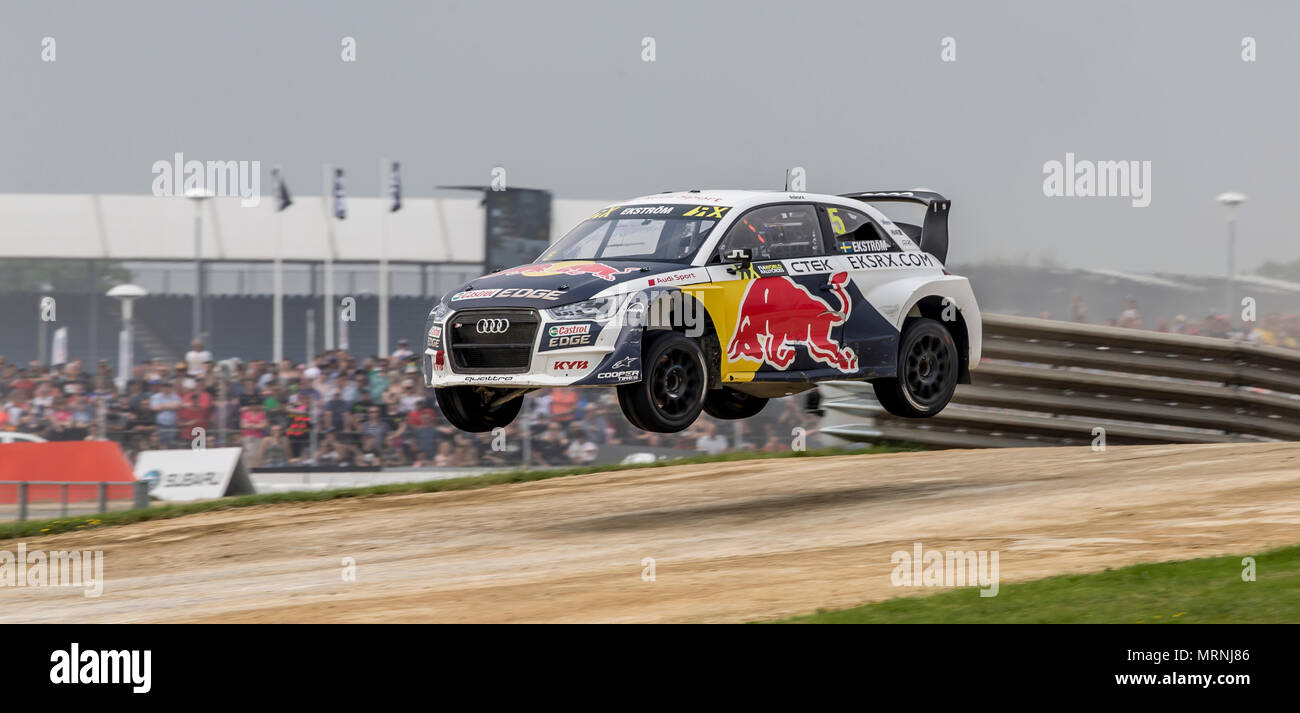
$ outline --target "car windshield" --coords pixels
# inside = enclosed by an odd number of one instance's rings
[[[703,206],[697,205],[652,204],[648,205],[619,205],[603,209],[574,228],[541,255],[539,261],[590,259],[628,259],[670,262],[690,262],[703,244],[714,227],[728,210],[729,206]]]

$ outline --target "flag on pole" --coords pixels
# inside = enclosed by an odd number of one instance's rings
[[[283,211],[293,203],[279,166],[272,168],[272,174],[275,184],[275,189],[278,200],[277,211]]]
[[[346,210],[344,200],[343,171],[340,167],[335,169],[333,189],[334,213],[335,217],[340,220],[346,219]]]
[[[389,179],[389,188],[391,200],[390,212],[395,212],[401,209],[401,187],[400,164],[396,161],[392,161]]]
[[[53,337],[51,365],[59,365],[68,363],[68,327],[61,327],[54,331]]]

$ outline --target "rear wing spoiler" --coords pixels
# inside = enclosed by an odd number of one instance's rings
[[[933,192],[913,190],[911,191],[888,191],[841,194],[841,197],[858,200],[869,204],[880,202],[903,202],[922,205],[927,209],[918,242],[921,249],[935,256],[941,262],[946,263],[948,248],[948,215],[951,202],[943,196]]]

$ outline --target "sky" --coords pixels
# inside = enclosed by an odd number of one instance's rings
[[[787,168],[803,167],[809,191],[830,193],[927,187],[951,197],[952,262],[1004,261],[1151,272],[1222,274],[1226,260],[1226,211],[1214,198],[1231,189],[1250,198],[1239,212],[1238,264],[1247,272],[1266,260],[1300,259],[1300,234],[1292,217],[1300,158],[1300,48],[1293,38],[1300,21],[1300,2],[873,2],[860,0],[712,2],[519,2],[371,1],[80,2],[0,0],[0,193],[150,193],[153,163],[181,151],[188,160],[261,160],[264,174],[279,163],[296,195],[319,194],[323,163],[344,166],[353,195],[378,195],[380,157],[400,159],[408,195],[433,196],[437,185],[488,183],[494,165],[506,168],[509,185],[549,189],[559,198],[611,200],[686,188],[781,189]],[[1150,162],[1150,206],[1136,208],[1126,196],[1044,196],[1044,165],[1069,153],[1078,160]],[[356,62],[342,60],[344,37],[355,39]],[[55,62],[42,61],[44,38],[55,39]],[[1254,38],[1255,61],[1243,61],[1243,37]],[[654,61],[646,61],[645,38],[654,38]]]

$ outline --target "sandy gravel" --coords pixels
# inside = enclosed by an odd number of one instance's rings
[[[1300,541],[1300,449],[1298,444],[1113,447],[1103,454],[1084,448],[995,449],[706,464],[578,476],[470,491],[249,508],[29,540],[28,547],[105,551],[106,586],[99,599],[66,589],[0,588],[0,622],[646,622],[745,621],[932,591],[891,586],[889,555],[919,542],[927,549],[998,550],[1002,583],[1061,573],[1093,571],[1140,562],[1259,551]],[[343,560],[356,560],[356,581],[343,581]],[[655,581],[643,581],[643,558],[654,558]],[[17,541],[5,541],[0,550],[16,550]]]

